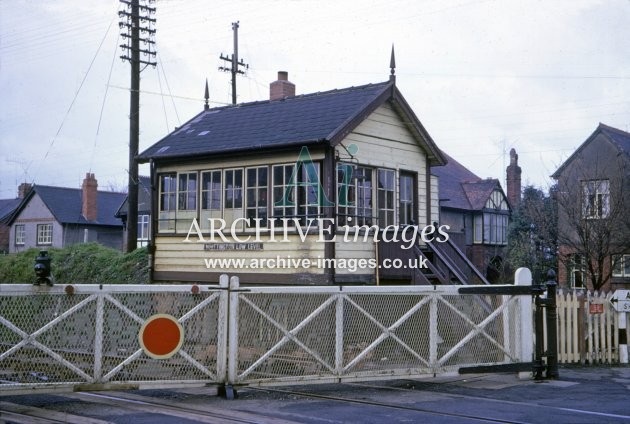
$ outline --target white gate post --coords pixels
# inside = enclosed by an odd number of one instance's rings
[[[232,385],[236,384],[238,367],[238,331],[239,299],[239,278],[236,276],[231,276],[229,286],[230,290],[229,294],[228,333],[228,384]]]
[[[532,302],[532,296],[519,296],[520,316],[520,361],[527,362],[533,361],[534,336]],[[515,285],[528,286],[532,286],[532,276],[531,271],[527,268],[523,267],[517,269],[515,273]],[[530,378],[532,374],[531,372],[519,372],[519,378]]]
[[[219,298],[217,328],[217,382],[222,383],[227,383],[228,345],[228,331],[229,309],[228,305],[229,299],[229,277],[225,274],[221,274],[219,283],[220,289]],[[216,323],[208,323],[208,325],[213,325]]]
[[[335,329],[335,372],[337,373],[337,377],[342,377],[343,371],[344,335],[343,328],[344,330],[344,298],[341,292],[337,294],[336,306]]]
[[[102,378],[103,352],[103,340],[104,318],[104,306],[105,302],[103,293],[99,293],[97,296],[96,309],[95,331],[94,346],[94,356],[93,383],[101,382]]]
[[[438,310],[437,303],[438,301],[436,293],[432,293],[431,298],[429,312],[429,365],[433,372],[434,376],[438,372],[437,368],[438,364],[438,337],[439,339],[437,322],[438,320]]]

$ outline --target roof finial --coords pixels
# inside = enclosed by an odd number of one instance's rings
[[[391,54],[390,63],[390,81],[395,81],[396,77],[395,74],[395,70],[396,66],[395,61],[394,44],[392,44]]]
[[[205,92],[204,97],[205,101],[204,106],[204,110],[209,110],[209,92],[208,81],[206,77],[205,88]]]

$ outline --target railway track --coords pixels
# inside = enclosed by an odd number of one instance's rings
[[[306,398],[326,400],[341,403],[362,405],[395,410],[417,412],[425,417],[424,422],[431,422],[430,417],[445,417],[472,423],[477,422],[515,424],[525,424],[531,421],[526,421],[502,418],[496,416],[495,408],[489,408],[481,414],[451,412],[434,408],[411,406],[400,403],[381,402],[364,398],[358,398],[292,390],[266,387],[250,387],[249,389],[263,392],[278,393]],[[568,414],[590,422],[630,422],[630,409],[627,414],[617,414],[585,409],[571,408],[559,406],[543,405],[537,402],[505,400],[476,396],[458,394],[441,391],[425,390],[364,383],[339,383],[348,386],[366,389],[375,389],[381,391],[394,391],[418,394],[420,398],[423,394],[430,396],[437,393],[451,397],[469,401],[499,405],[504,407],[527,408],[532,410],[545,411],[550,418],[560,413]],[[340,388],[339,392],[346,393],[351,393],[351,391]],[[417,384],[419,381],[409,381],[410,385]]]
[[[158,422],[175,422],[180,421],[219,424],[259,424],[263,423],[284,424],[296,424],[296,422],[252,413],[228,409],[220,409],[213,406],[204,408],[196,407],[188,404],[184,406],[177,402],[166,399],[146,396],[123,392],[79,392],[54,396],[60,396],[71,401],[75,400],[85,404],[99,404],[103,410],[113,410],[112,415],[120,416],[121,412],[151,414],[162,417]],[[88,416],[23,405],[2,401],[0,405],[0,423],[40,424],[55,423],[106,424],[116,422],[107,420],[95,419]]]
[[[229,401],[215,396],[209,387],[173,390],[82,392],[47,395],[8,396],[0,399],[0,422],[13,423],[61,423],[102,424],[112,422],[133,422],[137,424],[170,423],[174,422],[283,424],[298,423],[399,423],[419,422],[442,423],[503,423],[507,424],[546,423],[552,418],[556,423],[592,423],[597,422],[630,423],[630,410],[617,409],[615,413],[607,413],[605,408],[598,408],[596,403],[567,405],[540,401],[542,397],[501,399],[488,392],[483,396],[474,391],[462,392],[459,380],[433,384],[417,380],[399,381],[394,383],[372,382],[340,383],[322,386],[283,387],[245,387],[240,390],[239,400]],[[471,384],[484,383],[485,377],[469,376],[465,381]],[[554,390],[555,385],[548,385],[547,390]]]
[[[423,417],[425,421],[427,416],[435,416],[446,417],[464,420],[468,422],[499,423],[506,424],[527,424],[526,422],[509,420],[469,414],[456,413],[399,404],[380,402],[372,400],[351,398],[347,397],[326,395],[311,393],[288,390],[269,388],[253,388],[251,389],[262,391],[272,392],[315,399],[319,399],[351,404],[366,405],[374,407],[405,411],[418,412],[420,417]]]

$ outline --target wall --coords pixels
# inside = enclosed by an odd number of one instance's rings
[[[14,221],[11,227],[9,243],[10,252],[12,253],[26,250],[33,247],[43,248],[50,247],[63,247],[63,228],[55,219],[52,213],[37,194],[34,194],[32,198]],[[47,224],[49,223],[53,224],[52,245],[37,246],[37,224]],[[15,246],[15,226],[20,224],[25,224],[25,244],[20,246]]]

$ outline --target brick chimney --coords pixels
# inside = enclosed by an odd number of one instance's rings
[[[278,71],[278,80],[271,83],[270,86],[270,100],[275,100],[282,99],[295,96],[295,84],[291,83],[288,79],[288,72],[284,71]]]
[[[28,183],[21,183],[18,187],[18,198],[22,199],[29,193],[32,188],[32,184]]]
[[[85,219],[89,221],[93,221],[97,219],[97,189],[98,185],[94,173],[86,173],[86,177],[83,181],[82,188],[82,214]]]
[[[506,177],[507,191],[507,197],[511,207],[515,210],[518,206],[521,198],[521,169],[518,165],[518,155],[513,147],[510,151],[510,165],[506,169],[507,179]]]

